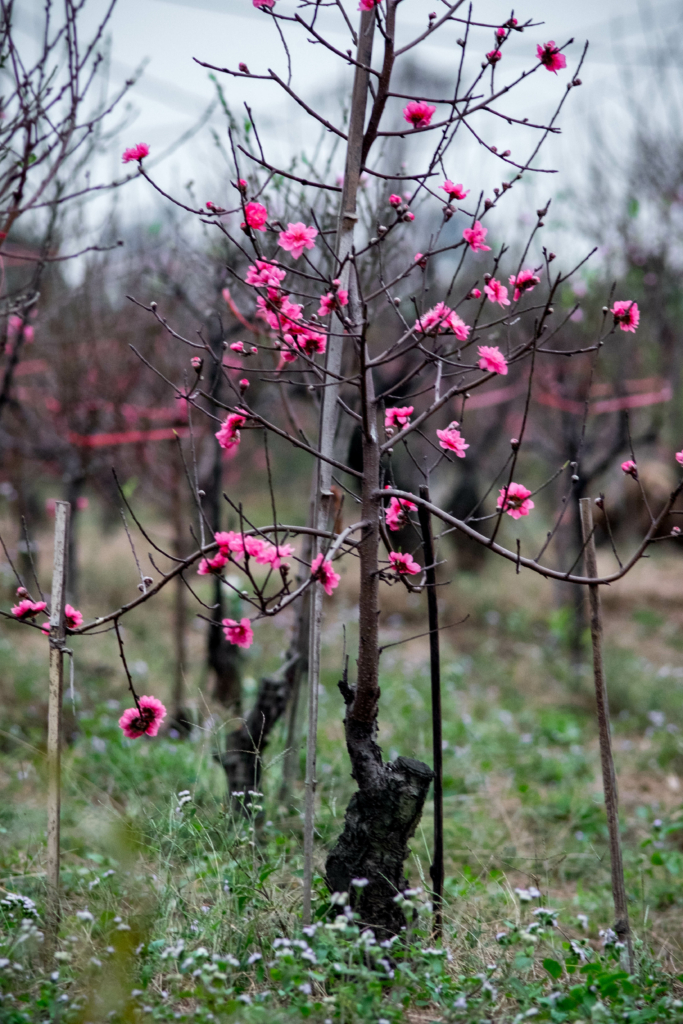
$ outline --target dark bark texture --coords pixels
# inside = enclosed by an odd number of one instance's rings
[[[226,773],[229,793],[242,792],[246,795],[244,801],[240,800],[240,806],[247,807],[251,801],[247,798],[250,791],[259,791],[262,767],[262,755],[273,727],[284,712],[292,687],[292,679],[289,672],[285,672],[281,679],[262,679],[259,688],[255,704],[238,729],[227,737],[225,751],[217,756]]]
[[[408,881],[404,876],[404,863],[409,854],[407,843],[415,832],[434,773],[426,764],[408,757],[400,757],[394,762],[376,765],[374,785],[358,791],[351,800],[346,812],[344,829],[328,857],[326,865],[326,881],[332,892],[348,891],[352,907],[360,916],[362,924],[372,927],[378,938],[396,934],[407,924],[403,913],[393,898],[408,887]],[[355,877],[366,877],[370,883],[362,889],[350,884]]]

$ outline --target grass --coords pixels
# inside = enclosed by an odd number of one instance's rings
[[[606,599],[608,674],[621,802],[626,878],[639,969],[630,978],[607,931],[612,923],[608,850],[589,674],[573,669],[566,651],[567,617],[552,608],[547,585],[495,564],[475,579],[461,574],[442,594],[443,621],[468,620],[445,634],[443,674],[446,872],[445,939],[436,945],[430,933],[429,874],[433,807],[428,803],[408,860],[407,932],[385,948],[359,929],[343,898],[332,898],[317,874],[314,929],[300,925],[302,788],[281,801],[282,731],[268,748],[262,800],[249,819],[226,806],[224,777],[213,756],[232,723],[210,699],[201,665],[205,635],[199,619],[191,626],[189,697],[199,723],[190,739],[125,740],[116,722],[128,699],[110,636],[74,643],[76,672],[74,705],[67,694],[63,794],[63,920],[56,959],[45,963],[41,938],[44,902],[46,641],[10,624],[0,631],[4,716],[0,739],[0,989],[2,1022],[194,1020],[254,1024],[261,1021],[372,1022],[673,1021],[683,1021],[683,816],[682,595],[676,593],[681,561],[653,560]],[[353,785],[343,739],[341,699],[336,688],[343,630],[352,650],[356,625],[349,582],[327,606],[319,752],[318,869],[322,871],[326,849],[338,833]],[[424,638],[384,651],[380,741],[386,754],[431,759],[428,654]],[[169,607],[161,601],[125,624],[126,650],[142,690],[165,698],[170,690]],[[84,575],[83,607],[93,612],[136,585],[120,536],[99,544],[97,565]],[[387,644],[423,631],[423,605],[394,588],[387,593],[381,640]],[[244,662],[246,700],[259,674],[275,667],[286,641],[286,622],[263,628]],[[96,542],[95,524],[86,522],[86,551]]]

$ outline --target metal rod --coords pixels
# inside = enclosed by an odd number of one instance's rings
[[[633,974],[634,966],[632,939],[630,929],[619,826],[617,784],[611,742],[608,699],[602,653],[603,628],[599,584],[589,584],[590,622],[596,701],[604,795],[609,835],[613,898],[615,917],[614,929],[620,941],[625,942],[628,953],[629,970]],[[584,547],[584,562],[586,575],[595,579],[598,575],[593,521],[592,500],[587,497],[579,500],[582,532]]]
[[[434,546],[430,514],[422,504],[418,513],[422,532],[426,579],[430,648],[431,692],[432,714],[434,787],[434,843],[433,862],[430,869],[434,898],[434,935],[439,938],[442,933],[442,915],[444,871],[443,806],[443,765],[441,692],[440,671],[440,651]],[[430,500],[428,487],[424,484],[420,489],[420,497],[426,501]]]
[[[60,826],[63,660],[65,633],[65,617],[64,613],[67,578],[68,543],[71,508],[69,502],[55,501],[54,564],[51,595],[50,632],[48,726],[47,751],[48,789],[47,800],[47,891],[46,942],[47,950],[52,950],[56,944],[60,920]]]

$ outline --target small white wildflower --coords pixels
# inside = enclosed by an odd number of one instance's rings
[[[588,915],[581,913],[576,915],[577,920],[582,930],[587,931],[588,929]]]
[[[247,994],[243,994],[237,997],[237,1001],[239,1001],[247,1005],[251,1005],[252,1001],[251,997]]]
[[[262,959],[262,954],[259,952],[254,952],[248,957],[247,961],[247,965],[251,965],[261,959]]]
[[[521,902],[530,902],[532,898],[530,891],[527,889],[515,888],[515,892],[518,896]]]
[[[420,895],[423,891],[421,887],[410,889],[406,889],[403,894],[406,898],[410,898],[415,897]]]
[[[96,877],[88,883],[88,889],[91,890],[100,883],[100,878]]]
[[[273,943],[273,948],[277,949],[282,946],[290,946],[291,942],[288,938],[282,937],[277,937]]]
[[[501,942],[507,935],[508,933],[505,931],[501,931],[496,934],[495,938],[497,942]]]
[[[50,980],[56,983],[59,979],[59,971],[57,970],[58,971],[53,971],[50,975]]]
[[[129,925],[123,922],[119,924],[118,923],[116,931],[130,931],[131,929]]]
[[[102,962],[97,958],[95,957],[91,957],[89,961],[89,963],[98,968],[102,966]]]
[[[310,996],[312,992],[312,985],[308,982],[304,982],[298,986],[299,991],[305,994]]]
[[[540,891],[534,886],[528,886],[528,892],[532,899],[536,899],[541,897]]]
[[[467,1000],[465,996],[461,994],[455,1001],[453,1005],[454,1009],[467,1009]]]
[[[580,960],[585,961],[587,960],[587,956],[586,952],[582,946],[574,940],[570,940],[570,946],[574,954],[578,956]]]
[[[348,901],[348,892],[336,892],[331,895],[330,900],[330,904],[335,905],[344,906]]]
[[[312,924],[302,928],[302,932],[309,937],[313,937],[316,931],[319,926],[318,924]]]
[[[93,922],[94,918],[91,912],[86,909],[75,912],[76,916],[80,921],[85,922]]]
[[[10,960],[7,958],[4,957],[0,958],[0,969],[4,969],[5,968],[10,964]]]
[[[310,949],[306,949],[308,950],[303,951],[301,955],[302,959],[307,960],[312,963],[317,963],[316,954]]]
[[[100,877],[103,879],[109,878],[115,874],[115,871],[112,869],[110,869],[103,873],[104,874]]]
[[[143,990],[135,989],[133,989],[130,994],[133,998],[137,997],[143,994],[144,994]]]
[[[357,888],[363,888],[369,885],[369,879],[362,877],[357,878],[353,878],[351,881],[351,885]]]
[[[615,945],[617,941],[617,934],[610,928],[599,930],[599,935],[602,940],[603,947],[607,948],[608,946]]]

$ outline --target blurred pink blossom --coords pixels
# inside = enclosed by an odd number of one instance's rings
[[[118,724],[127,737],[133,739],[138,738],[143,735],[156,736],[160,726],[167,713],[164,704],[154,696],[141,696],[138,701],[139,707],[129,708],[121,716]]]
[[[419,573],[422,567],[415,561],[410,553],[389,552],[389,560],[391,564],[391,568],[401,575],[411,574],[412,575]]]
[[[515,519],[528,515],[531,510],[535,507],[534,502],[530,499],[531,491],[522,485],[513,482],[507,487],[500,488],[500,495],[497,504],[497,508],[502,510]]]
[[[295,260],[299,258],[305,249],[310,250],[315,247],[315,239],[318,233],[317,229],[312,226],[307,226],[302,222],[289,223],[286,231],[282,231],[279,236],[278,245],[287,251],[291,252],[292,256]]]
[[[253,630],[251,626],[250,621],[247,617],[243,617],[239,622],[228,618],[222,620],[224,634],[229,643],[242,648],[246,649],[250,647],[253,641]]]
[[[404,119],[415,128],[424,128],[429,126],[436,109],[436,107],[423,101],[412,101],[403,109],[403,115]]]
[[[503,375],[507,375],[508,371],[508,366],[506,361],[499,348],[495,346],[478,346],[479,363],[478,364],[480,369]]]

